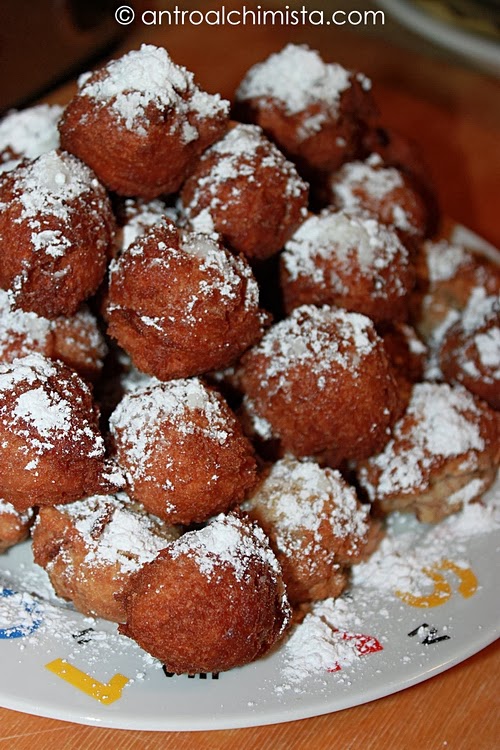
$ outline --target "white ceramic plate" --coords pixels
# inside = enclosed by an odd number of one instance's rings
[[[500,44],[494,41],[452,25],[429,14],[409,0],[378,0],[378,4],[402,24],[414,32],[439,45],[473,61],[490,72],[500,76]]]
[[[318,668],[316,650],[311,648],[306,664],[297,662],[297,653],[286,643],[269,656],[243,668],[219,675],[170,676],[131,640],[117,634],[114,624],[85,617],[54,596],[44,571],[33,563],[30,543],[19,545],[0,557],[0,705],[23,712],[75,722],[114,728],[168,731],[235,728],[289,721],[333,712],[380,698],[432,677],[481,650],[500,636],[500,602],[497,573],[500,544],[500,482],[498,478],[485,507],[475,506],[434,526],[421,525],[412,517],[395,514],[391,517],[389,538],[392,559],[377,552],[366,575],[361,567],[348,593],[326,613],[333,626],[331,662]],[[454,236],[491,254],[496,252],[461,227]],[[398,585],[392,584],[394,570],[399,573]],[[314,645],[315,632],[310,630],[309,645]],[[372,568],[378,558],[381,567]]]

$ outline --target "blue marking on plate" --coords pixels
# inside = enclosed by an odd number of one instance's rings
[[[37,604],[34,600],[33,602],[22,602],[23,606],[26,613],[31,616],[28,624],[22,624],[15,625],[5,628],[0,628],[0,639],[9,639],[26,637],[34,632],[38,629],[42,622],[41,614]],[[10,597],[18,593],[9,588],[3,588],[0,592],[0,598]]]

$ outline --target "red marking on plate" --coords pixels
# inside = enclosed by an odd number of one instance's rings
[[[356,634],[348,632],[344,632],[341,634],[342,640],[349,641],[355,640],[354,646],[360,657],[363,656],[378,652],[383,650],[383,647],[379,641],[373,636],[362,634]],[[342,669],[340,662],[336,662],[334,666],[326,671],[331,673],[339,671]]]

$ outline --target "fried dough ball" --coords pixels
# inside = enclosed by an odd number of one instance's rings
[[[137,368],[162,380],[187,377],[227,366],[261,337],[267,317],[258,307],[258,287],[248,264],[242,257],[233,256],[216,240],[205,235],[186,232],[164,222],[151,230],[111,263],[108,300],[105,314],[109,324],[108,332],[131,357]]]
[[[173,673],[221,672],[248,663],[265,654],[279,639],[289,623],[290,611],[279,565],[262,530],[255,524],[232,515],[219,516],[202,530],[189,532],[173,543],[133,576],[124,596],[128,622],[119,628],[120,632],[136,640],[140,646],[164,663],[166,669]]]
[[[254,418],[254,429],[265,438],[278,437],[283,449],[299,457],[329,452],[329,462],[335,468],[344,460],[366,457],[381,448],[389,438],[390,428],[397,417],[400,406],[396,383],[382,341],[377,335],[372,321],[363,315],[329,307],[303,306],[294,310],[289,317],[271,327],[260,343],[244,355],[241,362],[241,384],[245,393],[244,407]]]
[[[126,471],[131,496],[142,503],[150,512],[169,522],[186,524],[202,521],[239,503],[256,481],[256,465],[251,445],[244,435],[236,418],[218,392],[208,388],[199,380],[195,378],[147,385],[132,391],[124,397],[110,417],[110,426],[117,462]]]
[[[347,484],[338,471],[322,467],[311,461],[299,461],[291,456],[287,456],[272,466],[244,506],[245,512],[263,528],[269,538],[282,569],[289,599],[292,604],[339,596],[347,584],[349,566],[363,559],[375,544],[368,506],[360,506],[354,489]]]
[[[104,442],[98,428],[98,415],[90,389],[75,372],[59,361],[52,361],[37,353],[33,353],[10,364],[0,364],[0,495],[21,513],[31,506],[70,502],[102,490],[105,483]]]
[[[386,166],[378,154],[372,154],[367,160],[346,163],[336,172],[332,174],[329,181],[330,201],[337,209],[344,209],[350,212],[366,211],[372,214],[382,223],[396,230],[403,241],[411,247],[410,243],[417,241],[425,236],[428,222],[426,206],[418,191],[404,173],[394,167]]]
[[[466,307],[458,321],[446,331],[440,350],[440,368],[446,380],[451,383],[461,383],[470,391],[486,401],[495,409],[500,409],[500,295],[487,296],[484,288],[475,288]]]
[[[227,126],[229,104],[217,94],[211,95],[201,90],[194,81],[193,74],[171,60],[165,49],[143,44],[139,50],[134,50],[98,70],[81,76],[77,93],[64,112],[59,127],[62,147],[75,154],[93,168],[105,186],[121,195],[151,198],[177,191],[195,165],[198,158],[208,146],[223,135]]]
[[[483,288],[488,295],[500,294],[500,266],[485,256],[459,245],[442,240],[437,242],[425,242],[416,262],[417,284],[412,303],[412,316],[417,330],[426,343],[441,340],[445,330],[457,320],[460,314],[465,308],[471,295],[476,288]]]
[[[0,362],[10,362],[36,351],[51,359],[59,359],[76,371],[82,378],[92,381],[98,377],[103,367],[103,360],[107,350],[104,338],[99,329],[97,321],[88,308],[84,306],[71,316],[60,316],[51,320],[33,313],[14,308],[9,293],[0,289]]]
[[[326,208],[320,215],[312,215],[303,223],[286,245],[281,257],[281,285],[283,292],[285,308],[288,312],[302,304],[334,305],[367,315],[375,321],[400,320],[407,316],[408,296],[414,282],[414,274],[407,250],[393,231],[367,214],[351,214]]]
[[[426,207],[427,224],[424,235],[431,238],[437,231],[440,220],[439,202],[431,171],[422,154],[420,146],[407,136],[387,127],[378,124],[369,127],[363,134],[363,147],[367,155],[375,153],[380,155],[385,165],[396,168],[404,173],[418,191]]]
[[[345,161],[355,159],[359,151],[365,124],[374,114],[374,107],[370,93],[371,83],[366,76],[350,71],[335,63],[325,63],[317,52],[304,45],[290,45],[250,68],[236,92],[236,116],[240,119],[258,124],[289,158],[296,162],[304,173],[334,171]]]
[[[407,411],[395,425],[392,437],[382,452],[359,465],[358,470],[359,483],[378,510],[387,513],[398,510],[413,512],[421,522],[436,522],[459,510],[466,504],[479,499],[495,479],[500,453],[497,415],[482,401],[476,398],[460,385],[421,383],[415,385]]]
[[[7,113],[0,122],[0,172],[9,171],[17,166],[23,158],[34,159],[43,154],[59,147],[59,136],[57,125],[64,108],[58,105],[40,104],[20,111],[13,110]]]
[[[187,220],[195,230],[207,233],[218,232],[228,246],[252,259],[263,260],[278,252],[307,214],[308,187],[299,176],[295,168],[264,135],[261,129],[255,126],[237,124],[202,156],[195,170],[182,189],[181,196]]]
[[[11,503],[0,498],[0,553],[4,552],[11,547],[25,540],[29,536],[29,532],[34,516],[33,508],[28,508],[25,512],[19,513]]]
[[[51,318],[75,313],[82,302],[95,292],[104,277],[107,256],[114,238],[115,224],[110,202],[105,190],[88,167],[73,156],[63,152],[51,151],[30,162],[25,162],[11,171],[0,176],[0,201],[3,205],[0,214],[0,288],[11,289],[16,305],[27,311]]]
[[[41,508],[33,532],[33,553],[35,562],[46,570],[57,595],[73,602],[80,612],[118,622],[125,622],[126,614],[120,595],[132,575],[179,536],[178,530],[147,514],[140,505],[131,501],[125,493],[114,495],[96,495],[66,505]]]

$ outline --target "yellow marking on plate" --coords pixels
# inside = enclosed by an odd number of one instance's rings
[[[395,593],[402,601],[410,606],[422,608],[426,608],[440,606],[450,599],[452,592],[451,586],[445,578],[439,571],[449,571],[454,573],[459,579],[458,592],[465,598],[469,598],[475,594],[477,590],[478,584],[477,578],[471,569],[460,566],[453,562],[447,559],[443,560],[435,564],[430,568],[422,568],[423,573],[434,582],[434,589],[429,595],[423,596],[416,596],[408,592],[395,591]]]
[[[444,559],[433,568],[440,570],[451,571],[459,578],[460,582],[458,589],[459,593],[465,598],[469,598],[476,593],[478,586],[478,579],[470,568],[463,567],[458,565],[452,561]]]
[[[451,587],[444,577],[439,573],[435,572],[431,569],[424,568],[423,571],[435,584],[433,592],[425,596],[416,596],[410,593],[398,591],[394,592],[402,601],[410,606],[422,608],[426,608],[439,606],[446,602],[451,597],[452,593]]]
[[[45,665],[47,669],[55,674],[59,677],[90,696],[104,705],[108,705],[120,699],[125,685],[129,682],[129,678],[117,673],[110,679],[108,683],[102,683],[63,659],[57,659]]]

